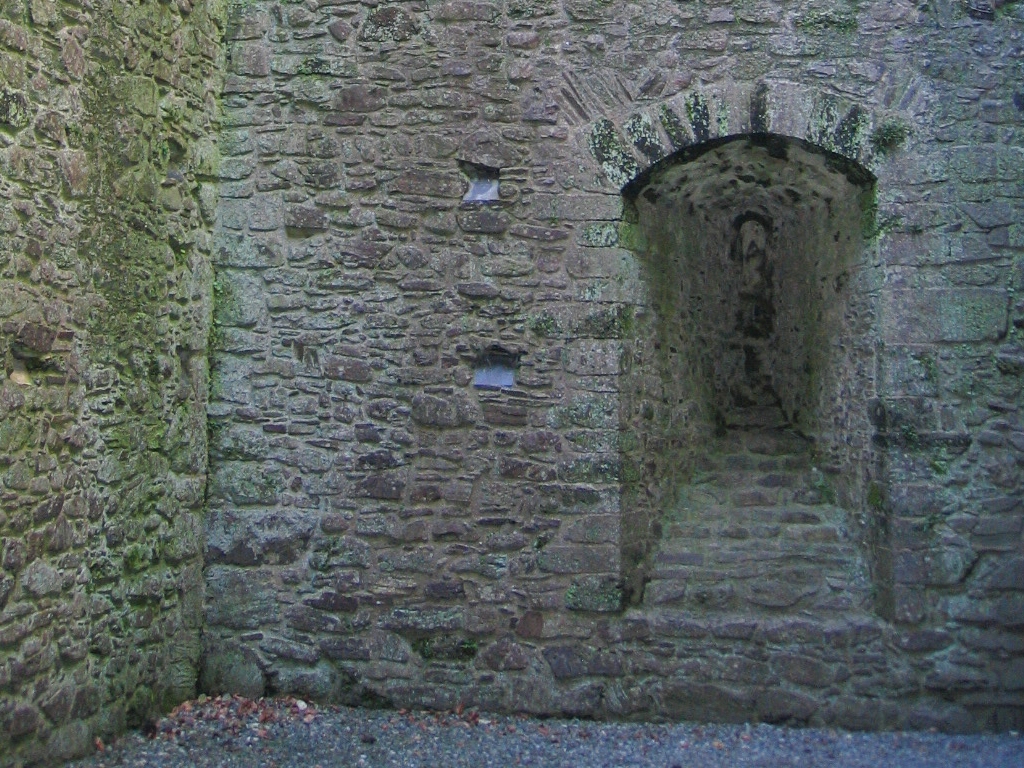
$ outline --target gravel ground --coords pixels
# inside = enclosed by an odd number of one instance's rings
[[[165,718],[108,746],[98,742],[96,755],[68,764],[76,768],[197,766],[291,768],[327,768],[331,766],[390,766],[436,768],[527,766],[701,768],[824,766],[831,768],[899,768],[936,767],[1021,768],[1024,764],[1024,740],[1019,734],[960,736],[925,733],[862,734],[820,729],[790,729],[763,725],[751,726],[632,724],[550,720],[512,716],[482,715],[472,711],[441,713],[359,710],[336,707],[322,709],[293,698],[253,701],[234,696],[186,702]]]

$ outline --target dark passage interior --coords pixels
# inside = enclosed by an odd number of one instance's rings
[[[651,302],[638,313],[637,335],[627,357],[622,426],[641,436],[631,460],[640,479],[626,490],[624,562],[636,568],[631,587],[635,601],[650,580],[646,602],[678,602],[692,608],[845,608],[864,599],[866,579],[848,509],[858,506],[869,471],[870,435],[865,404],[874,386],[874,353],[868,337],[872,319],[871,271],[864,268],[864,231],[873,203],[873,178],[857,164],[798,140],[757,134],[692,147],[655,166],[625,190],[629,207],[625,232],[646,270]]]

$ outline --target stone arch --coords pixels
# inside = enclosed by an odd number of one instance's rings
[[[618,190],[626,186],[652,165],[680,150],[706,142],[738,135],[769,133],[799,139],[852,161],[873,173],[879,158],[878,139],[886,125],[893,122],[892,116],[869,108],[833,93],[785,81],[763,80],[753,83],[735,83],[684,90],[666,99],[640,106],[621,117],[601,117],[582,128],[579,138],[599,168],[602,182]]]

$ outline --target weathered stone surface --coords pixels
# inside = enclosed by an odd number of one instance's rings
[[[254,654],[246,650],[219,645],[215,647],[208,647],[204,655],[200,683],[202,689],[213,694],[226,693],[236,693],[249,698],[258,698],[264,694],[265,680]]]
[[[94,749],[93,738],[147,720],[195,692],[202,625],[201,516],[207,471],[208,340],[213,294],[211,255],[216,198],[210,181],[216,173],[215,126],[227,52],[220,41],[227,17],[223,6],[203,4],[132,5],[118,0],[102,0],[66,13],[52,1],[28,3],[0,14],[0,126],[5,160],[0,165],[0,249],[8,266],[0,272],[0,600],[6,661],[0,667],[0,764],[67,760]],[[246,50],[231,66],[256,72],[259,53]]]
[[[899,319],[886,329],[886,338],[891,341],[924,343],[994,341],[1000,339],[1006,333],[1008,321],[1008,296],[1003,288],[962,288],[958,289],[936,289],[920,291],[896,291],[889,299],[890,305],[900,307]]]
[[[1011,5],[960,24],[935,4],[861,3],[856,14],[654,1],[642,14],[629,4],[482,2],[326,4],[139,4],[102,0],[66,13],[50,2],[34,2],[0,19],[0,189],[0,474],[0,642],[13,656],[0,670],[0,730],[17,734],[12,760],[79,754],[106,723],[141,722],[194,690],[205,609],[205,686],[257,695],[267,674],[279,689],[343,702],[385,693],[401,706],[454,706],[468,696],[507,708],[597,716],[687,716],[872,727],[1006,728],[1021,705],[1021,423],[1022,236],[1016,22]],[[514,370],[511,387],[474,387],[498,348]],[[462,201],[480,169],[497,182],[497,200]]]
[[[460,608],[424,609],[419,608],[397,609],[393,610],[382,619],[381,626],[387,629],[398,630],[414,630],[423,631],[460,629],[464,625],[465,619],[464,609]]]
[[[389,40],[399,42],[407,40],[419,31],[417,25],[410,15],[404,11],[398,6],[391,5],[378,8],[368,14],[360,30],[359,40],[382,42]]]
[[[207,587],[209,598],[206,614],[207,621],[212,624],[236,629],[255,628],[278,618],[279,610],[274,590],[266,577],[260,585],[254,584],[250,574],[237,568],[222,566],[215,566],[207,570]]]
[[[529,654],[523,646],[507,638],[503,638],[487,648],[480,656],[481,661],[490,669],[497,671],[523,670],[528,667],[530,659]]]
[[[458,395],[443,397],[421,394],[413,398],[412,407],[412,418],[417,422],[425,426],[445,428],[452,428],[469,425],[473,422],[472,406],[464,396]]]

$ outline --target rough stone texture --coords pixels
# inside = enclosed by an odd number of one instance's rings
[[[211,186],[216,164],[213,123],[220,86],[222,21],[214,4],[101,1],[92,3],[0,2],[0,353],[0,766],[54,762],[92,749],[93,738],[116,733],[195,693],[202,615],[202,510],[206,472],[207,339],[211,304],[210,237],[216,195]]]
[[[1022,10],[1011,3],[980,19],[961,2],[816,3],[512,1],[507,2],[240,4],[231,7],[216,264],[224,295],[217,312],[208,533],[207,670],[224,669],[223,653],[256,657],[269,691],[290,691],[296,663],[336,696],[379,696],[403,706],[464,704],[551,713],[970,729],[1019,727],[1022,530],[1021,313],[1021,62]],[[499,201],[464,204],[465,168],[499,169]],[[514,388],[474,388],[476,371],[497,349],[515,364]],[[232,604],[246,583],[260,594],[260,611]],[[784,426],[798,445],[772,448]]]
[[[668,717],[965,730],[1024,727],[1024,537],[1022,126],[1021,4],[948,1],[827,3],[541,0],[369,3],[355,1],[61,4],[12,0],[0,4],[0,429],[0,761],[64,757],[193,691],[284,692],[352,703],[475,707],[605,717]],[[463,202],[472,173],[498,172],[498,201]],[[515,385],[502,388],[484,370],[512,368]]]

